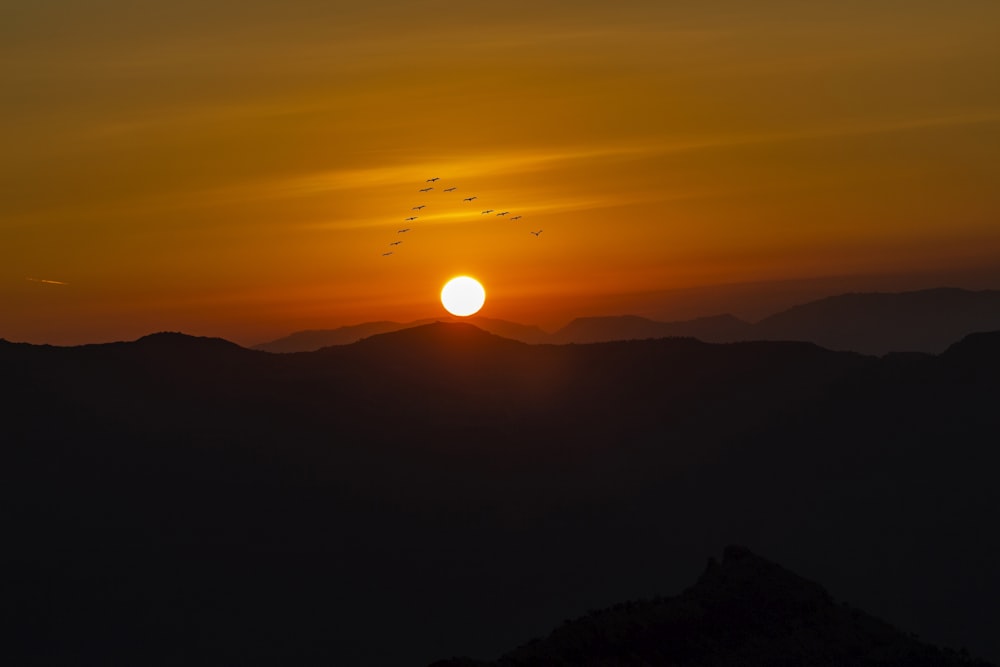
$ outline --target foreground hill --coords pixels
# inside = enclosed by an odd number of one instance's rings
[[[6,664],[290,664],[417,665],[451,654],[491,657],[580,610],[681,587],[697,573],[699,555],[740,541],[829,586],[833,593],[942,645],[962,646],[997,661],[1000,591],[996,433],[1000,431],[1000,333],[969,336],[939,356],[918,354],[871,357],[794,342],[710,344],[691,339],[660,339],[581,345],[526,345],[466,325],[440,323],[374,336],[355,344],[279,356],[218,340],[159,333],[134,342],[61,348],[0,342],[0,388],[3,410],[0,481],[3,516],[3,657]]]
[[[712,559],[695,585],[677,596],[619,604],[564,623],[545,638],[530,642],[489,663],[460,657],[436,662],[430,667],[556,667],[586,665],[593,667],[655,666],[770,667],[777,665],[809,665],[813,667],[931,667],[988,666],[963,654],[932,647],[863,612],[835,602],[823,588],[739,547],[729,546],[720,563]]]
[[[674,322],[662,322],[632,315],[578,318],[550,335],[537,327],[480,317],[469,318],[470,323],[490,332],[527,343],[588,343],[673,337],[692,337],[703,341],[720,343],[756,340],[787,340],[811,342],[830,349],[880,355],[896,351],[912,351],[939,354],[955,341],[973,332],[1000,330],[1000,291],[971,291],[952,287],[900,293],[851,293],[827,298],[796,306],[752,324],[727,314]],[[422,320],[410,323],[377,322],[328,330],[304,331],[255,347],[270,352],[313,351],[326,346],[349,344],[367,336],[424,325],[435,320]]]

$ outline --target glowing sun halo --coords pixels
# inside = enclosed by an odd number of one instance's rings
[[[485,301],[485,290],[479,282],[469,276],[459,276],[446,283],[441,292],[441,301],[445,309],[453,315],[462,317],[471,315],[479,311]]]

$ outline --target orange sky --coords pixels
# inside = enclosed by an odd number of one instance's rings
[[[48,0],[0,8],[0,133],[0,338],[62,344],[129,339],[157,330],[177,330],[253,344],[304,328],[326,328],[378,319],[405,321],[444,313],[437,299],[441,285],[457,272],[478,276],[489,293],[482,315],[555,328],[577,315],[639,313],[665,318],[740,309],[719,299],[671,312],[663,295],[705,286],[841,276],[892,276],[896,286],[919,286],[1000,263],[1000,3],[986,0],[807,3],[775,1],[462,2],[200,1]],[[523,216],[518,222],[479,213],[489,208]],[[442,178],[427,195],[417,192],[431,176]],[[421,203],[418,221],[403,223]]]

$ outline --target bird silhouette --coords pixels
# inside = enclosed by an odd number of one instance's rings
[[[543,230],[542,231],[541,229],[536,232],[537,231],[531,231],[528,233],[535,235],[537,238]]]
[[[481,214],[485,215],[491,213],[495,210],[491,209],[487,209],[489,210],[483,210]]]
[[[470,202],[478,198],[477,196],[473,196],[465,198],[464,197],[463,201]]]
[[[382,256],[388,256],[393,254],[393,252],[391,251],[387,252],[382,253]]]
[[[397,233],[404,233],[410,231],[410,228],[405,228],[397,231]]]
[[[504,216],[509,214],[509,211],[505,211],[497,213],[497,216]]]
[[[401,241],[394,241],[396,242],[392,242],[388,245],[393,246],[397,246],[403,242]]]
[[[433,189],[433,187],[429,187],[418,190],[421,192],[425,192],[429,191]]]
[[[427,205],[418,205],[420,206],[416,206],[412,207],[412,210],[420,210],[426,206]]]
[[[405,221],[412,221],[418,219],[418,216],[413,216],[406,218]]]
[[[509,219],[512,221],[518,220],[522,218],[522,216],[520,215],[518,215],[511,218]]]
[[[433,177],[435,178],[430,178],[425,181],[427,182],[435,182],[439,180],[439,177]]]
[[[444,188],[443,192],[451,192],[457,189],[457,187],[453,187],[445,189]]]

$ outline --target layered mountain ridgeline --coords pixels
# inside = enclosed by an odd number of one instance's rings
[[[901,293],[861,293],[836,296],[795,307],[764,319],[754,326],[761,339],[809,340],[829,349],[848,349],[877,355],[892,351],[919,351],[938,354],[961,337],[974,332],[1000,330],[1000,291],[972,291],[950,288],[936,289]]]
[[[721,564],[712,558],[697,583],[677,596],[619,604],[564,623],[544,639],[533,640],[491,662],[457,658],[435,662],[430,667],[643,667],[681,665],[689,667],[773,667],[779,665],[808,665],[815,667],[988,667],[988,663],[974,659],[966,653],[930,646],[859,610],[835,602],[823,588],[740,547],[730,546],[725,549]]]
[[[327,329],[299,331],[273,341],[256,345],[253,349],[276,353],[283,353],[315,351],[328,346],[351,344],[369,336],[393,332],[441,321],[454,323],[460,321],[469,323],[483,330],[504,337],[532,344],[550,342],[550,335],[536,326],[519,324],[502,320],[477,316],[465,318],[445,318],[423,319],[405,323],[386,321],[373,322]]]
[[[754,336],[754,326],[730,315],[720,315],[679,322],[659,322],[635,316],[599,317],[577,318],[551,336],[550,342],[558,344],[606,342],[617,340],[676,337],[692,337],[707,342],[728,342],[752,340]]]
[[[880,355],[895,351],[914,351],[937,354],[945,350],[949,344],[973,332],[1000,330],[1000,291],[971,291],[949,288],[900,293],[858,293],[835,296],[794,307],[752,324],[727,314],[676,322],[660,322],[632,315],[578,318],[551,335],[535,327],[486,318],[472,318],[472,323],[485,330],[524,342],[561,344],[672,337],[693,337],[706,342],[731,342],[755,340],[791,340],[812,342],[830,349]],[[366,336],[427,324],[429,319],[411,323],[379,322],[336,329],[300,332],[256,347],[271,352],[312,351],[326,346],[348,344]]]
[[[828,585],[835,594],[940,644],[958,646],[997,661],[1000,587],[996,434],[1000,429],[1000,333],[970,336],[941,354],[870,357],[799,343],[763,342],[716,345],[685,338],[560,346],[522,344],[461,324],[432,324],[309,353],[274,355],[220,341],[162,333],[129,343],[63,348],[0,343],[3,419],[0,497],[4,510],[4,596],[9,664],[289,664],[414,665],[452,654],[494,656],[576,612],[683,586],[698,571],[697,555],[741,541]]]

